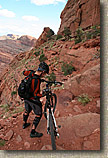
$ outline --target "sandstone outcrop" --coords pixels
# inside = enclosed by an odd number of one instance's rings
[[[43,30],[43,31],[39,38],[37,39],[35,47],[37,47],[41,45],[42,44],[48,40],[46,39],[48,39],[46,35],[47,35],[47,34],[50,30],[50,28],[49,27],[45,27]]]

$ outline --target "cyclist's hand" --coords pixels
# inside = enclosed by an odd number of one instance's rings
[[[24,98],[20,98],[22,102],[23,100],[24,102]]]
[[[46,91],[44,89],[42,92],[42,96],[43,98],[46,94]]]

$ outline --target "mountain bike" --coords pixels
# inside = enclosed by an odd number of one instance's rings
[[[53,82],[44,80],[41,82],[46,82],[46,88],[42,91],[44,92],[46,97],[46,101],[44,109],[44,116],[47,120],[47,134],[50,134],[51,136],[51,138],[52,150],[56,150],[56,144],[55,140],[57,136],[59,138],[58,128],[57,127],[56,120],[54,116],[54,114],[57,102],[57,97],[55,93],[52,93],[51,88],[52,84],[58,85],[62,85],[62,83],[60,82],[55,81]]]

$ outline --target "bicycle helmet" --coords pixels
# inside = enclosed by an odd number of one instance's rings
[[[48,75],[49,71],[49,67],[45,62],[41,62],[39,65],[38,69],[36,70],[39,71],[43,71],[47,73]]]

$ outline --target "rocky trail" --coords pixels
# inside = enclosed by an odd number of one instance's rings
[[[99,99],[98,102],[94,101],[95,111],[95,112],[90,111],[90,106],[93,111],[91,104],[87,105],[87,107],[84,107],[80,104],[79,104],[77,100],[73,100],[73,101],[68,104],[70,105],[58,105],[56,110],[55,112],[55,116],[57,121],[57,125],[61,126],[58,129],[60,134],[60,138],[57,138],[56,142],[57,148],[57,150],[99,150],[100,148],[100,128]],[[30,134],[32,123],[35,116],[33,113],[31,113],[28,120],[31,124],[28,128],[24,129],[22,129],[22,123],[23,125],[22,117],[23,119],[22,113],[16,113],[18,114],[13,114],[13,116],[7,119],[1,119],[0,122],[0,138],[4,140],[5,140],[5,145],[2,147],[0,147],[1,150],[48,150],[52,150],[51,145],[50,135],[47,134],[46,124],[46,120],[43,116],[41,121],[37,129],[37,131],[42,132],[43,136],[40,138],[30,138]]]

